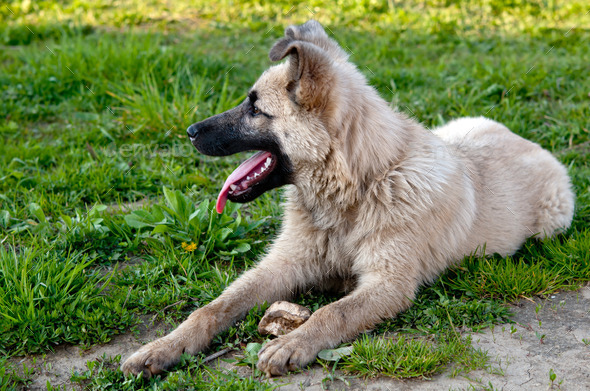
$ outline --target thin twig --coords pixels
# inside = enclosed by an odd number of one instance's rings
[[[202,363],[206,363],[210,361],[214,360],[219,357],[220,357],[234,349],[228,347],[210,355],[203,360]]]
[[[158,312],[164,312],[168,309],[179,304],[185,303],[185,300],[181,300],[177,302],[176,302],[165,307],[160,311]]]

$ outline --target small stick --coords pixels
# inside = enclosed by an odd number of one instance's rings
[[[201,362],[206,363],[224,355],[232,350],[232,348],[226,348],[214,353],[207,357]]]
[[[172,307],[180,304],[185,303],[185,300],[181,300],[179,301],[178,301],[165,307],[161,310],[158,312],[164,312],[168,309]]]

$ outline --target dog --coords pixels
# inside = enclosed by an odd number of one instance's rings
[[[450,265],[473,253],[513,254],[530,237],[552,237],[571,224],[574,208],[574,196],[566,169],[549,152],[515,134],[501,124],[485,118],[461,118],[432,131],[390,107],[349,60],[346,52],[326,34],[320,23],[312,20],[302,25],[287,27],[285,34],[269,51],[270,61],[285,61],[265,71],[239,106],[190,126],[187,131],[194,148],[206,155],[225,156],[244,151],[259,151],[229,175],[217,199],[216,210],[221,214],[227,201],[243,203],[251,201],[267,191],[287,184],[283,225],[267,255],[226,289],[217,299],[195,311],[173,332],[142,347],[122,364],[122,371],[149,377],[177,364],[182,353],[194,354],[206,348],[215,335],[230,326],[256,305],[292,298],[295,291],[341,282],[343,286],[353,284],[354,289],[340,299],[316,311],[300,328],[267,343],[259,353],[258,368],[269,376],[281,375],[311,363],[321,349],[332,348],[408,308],[419,287],[432,281]]]

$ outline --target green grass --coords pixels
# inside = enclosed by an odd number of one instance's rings
[[[385,376],[395,378],[426,378],[441,372],[453,359],[456,363],[454,370],[455,375],[464,370],[484,368],[490,368],[489,359],[485,352],[472,348],[470,339],[446,338],[440,338],[435,342],[419,339],[407,338],[403,335],[396,339],[374,338],[364,335],[353,342],[353,350],[351,354],[343,357],[339,364],[344,371],[366,377],[372,377]]]
[[[0,317],[0,355],[12,356],[50,351],[55,344],[71,343],[86,346],[109,341],[115,334],[132,331],[143,313],[175,325],[197,307],[208,303],[260,256],[280,225],[280,190],[269,193],[239,210],[230,204],[222,217],[209,211],[226,175],[244,155],[220,159],[200,155],[188,144],[184,131],[189,124],[235,106],[269,63],[266,53],[287,25],[315,18],[322,22],[385,99],[432,128],[460,116],[489,116],[554,153],[569,169],[578,199],[572,228],[558,238],[541,242],[530,240],[514,257],[468,257],[429,287],[423,288],[408,311],[378,327],[373,336],[356,341],[354,355],[336,366],[364,376],[429,377],[450,365],[466,370],[486,367],[486,359],[468,349],[464,337],[447,331],[477,330],[510,319],[505,302],[564,289],[574,289],[590,279],[590,93],[587,76],[590,72],[590,10],[584,1],[551,2],[535,1],[341,1],[337,4],[286,2],[185,2],[82,0],[64,2],[12,0],[0,6]],[[241,379],[236,373],[220,373],[201,366],[199,357],[187,359],[166,377],[147,380],[125,379],[118,370],[117,358],[93,362],[86,373],[74,375],[71,382],[89,389],[198,388],[211,381],[219,388],[265,389],[271,386],[252,376]],[[255,330],[263,309],[252,309],[246,320],[215,338],[212,350],[263,341]],[[35,377],[34,373],[3,361],[0,366],[0,390],[18,387]],[[337,298],[312,292],[296,299],[314,310]],[[393,342],[379,337],[390,332],[402,335]],[[381,347],[392,354],[378,356]]]
[[[103,294],[114,276],[114,272],[100,276],[98,270],[92,268],[93,260],[75,253],[45,249],[33,244],[33,248],[14,249],[10,252],[0,247],[0,304],[3,319],[0,331],[0,343],[4,354],[21,354],[27,352],[40,352],[54,344],[65,342],[83,344],[109,341],[109,336],[135,324],[134,318],[122,305],[120,300],[111,300]]]
[[[228,390],[252,391],[265,390],[273,390],[271,386],[260,382],[253,377],[243,378],[232,372],[210,369],[203,366],[199,357],[189,357],[184,355],[180,364],[187,371],[179,371],[171,374],[164,379],[158,378],[148,382],[140,377],[136,378],[129,377],[125,378],[121,372],[116,370],[120,365],[121,357],[117,356],[113,358],[104,357],[98,360],[87,362],[88,369],[82,373],[73,373],[70,379],[72,383],[77,384],[87,389],[98,390],[132,390],[149,388],[151,390],[170,390],[179,389],[186,390],[213,389],[221,391]]]

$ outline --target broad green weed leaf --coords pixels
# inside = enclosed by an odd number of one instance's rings
[[[29,208],[30,212],[37,218],[40,223],[42,223],[46,222],[46,218],[43,212],[41,207],[37,204],[32,202],[29,206]]]
[[[258,352],[262,349],[262,344],[258,343],[250,342],[252,343],[248,343],[244,351],[244,357],[238,362],[243,365],[246,364],[252,366],[256,364],[258,360]]]
[[[153,221],[160,222],[165,222],[166,218],[162,209],[159,205],[154,205],[153,209],[151,214],[153,218]]]
[[[148,212],[139,210],[134,212],[124,217],[126,223],[131,227],[138,229],[146,227],[150,227],[154,226],[152,216]]]
[[[181,202],[181,198],[179,192],[174,191],[167,188],[168,187],[163,187],[164,196],[172,212],[178,217],[182,215],[181,206],[182,208]]]
[[[96,204],[96,205],[92,207],[88,214],[89,216],[93,216],[98,213],[105,211],[107,208],[107,206],[102,204]]]
[[[225,241],[229,234],[232,233],[232,229],[228,228],[222,228],[219,232],[218,230],[217,239],[220,241]]]
[[[256,354],[256,356],[261,349],[262,347],[262,344],[260,343],[248,343],[245,349],[245,351],[251,354]]]
[[[166,225],[165,225],[161,224],[163,225],[158,225],[152,230],[152,234],[163,233],[170,232],[171,230],[171,228]]]
[[[97,226],[105,220],[102,218],[95,218],[97,219],[92,219],[91,222],[93,226]]]
[[[203,201],[198,207],[196,211],[192,213],[189,217],[189,222],[194,220],[192,219],[195,219],[199,224],[199,226],[204,223],[208,221],[209,216],[208,203],[207,201]]]
[[[250,250],[251,248],[250,244],[246,243],[241,243],[237,246],[235,247],[235,251],[237,251],[239,253],[244,253]]]
[[[20,179],[25,175],[22,172],[16,171],[11,171],[9,175],[10,175],[16,178],[16,179]]]

